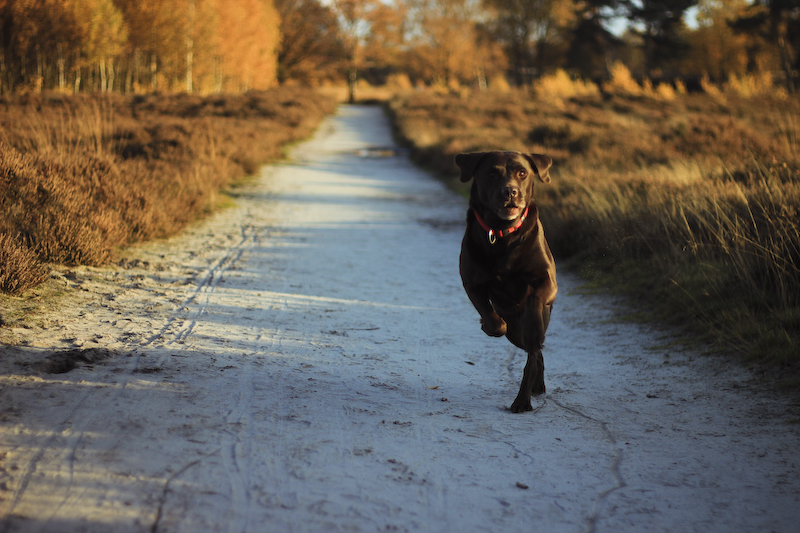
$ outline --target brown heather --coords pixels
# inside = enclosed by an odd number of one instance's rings
[[[601,93],[556,99],[519,92],[473,94],[469,97],[420,93],[397,96],[388,105],[400,135],[408,142],[417,161],[451,177],[458,188],[453,158],[457,152],[502,149],[542,152],[554,157],[553,183],[537,189],[549,242],[555,252],[601,284],[622,282],[631,294],[641,295],[662,317],[708,334],[707,339],[749,355],[751,360],[787,364],[798,361],[800,348],[800,98],[762,95],[748,99],[726,93],[725,104],[703,93],[664,98],[605,90]]]
[[[53,96],[0,98],[0,291],[17,295],[47,278],[47,263],[99,265],[109,262],[118,248],[143,240],[170,236],[222,203],[224,189],[257,170],[260,164],[281,157],[283,146],[310,135],[323,117],[335,109],[335,102],[312,91],[293,88],[208,97],[185,95],[115,96]]]

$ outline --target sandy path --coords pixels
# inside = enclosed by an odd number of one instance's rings
[[[400,157],[378,157],[358,150],[392,145],[387,124],[378,108],[346,107],[295,153],[295,163],[265,168],[259,182],[241,191],[237,206],[169,241],[137,248],[122,267],[67,271],[61,282],[81,288],[67,310],[14,333],[20,346],[0,348],[0,531],[303,532],[332,531],[565,531],[797,531],[800,514],[800,430],[798,406],[759,389],[747,374],[674,347],[658,331],[616,320],[620,308],[613,299],[578,292],[579,281],[564,272],[545,350],[549,394],[534,400],[534,412],[515,416],[506,410],[516,392],[525,357],[505,341],[485,337],[460,285],[456,265],[466,204]],[[61,375],[44,372],[43,358],[64,347],[95,359]]]

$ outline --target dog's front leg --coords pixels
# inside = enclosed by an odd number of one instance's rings
[[[469,252],[464,244],[460,258],[459,268],[463,286],[471,302],[480,316],[481,328],[488,336],[501,337],[507,333],[507,324],[497,313],[491,303],[489,296],[489,283],[491,279],[490,274],[477,267],[475,261],[469,259]]]
[[[490,301],[488,293],[488,286],[475,286],[464,283],[465,290],[471,302],[480,315],[481,329],[488,335],[494,337],[501,337],[507,334],[507,324],[496,312]]]

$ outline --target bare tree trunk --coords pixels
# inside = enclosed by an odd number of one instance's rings
[[[24,86],[29,83],[28,60],[26,53],[20,56],[19,68],[20,66],[20,71],[15,84],[15,88],[18,89]]]
[[[356,101],[357,81],[357,70],[355,66],[351,65],[349,69],[348,78],[348,83],[349,95],[348,102],[353,105]]]
[[[442,61],[443,71],[443,75],[445,87],[449,90],[453,81],[453,75],[450,61],[452,56],[451,49],[449,46],[443,46],[443,54]]]
[[[653,44],[654,29],[652,23],[645,23],[646,26],[644,38],[645,56],[645,76],[649,79],[651,76],[651,72],[653,64],[654,42]]]
[[[543,77],[546,63],[546,42],[544,36],[536,42],[536,71],[534,75],[535,77],[534,79]],[[529,79],[528,83],[526,83],[526,86],[533,83],[533,79]]]
[[[215,58],[214,65],[215,89],[214,89],[217,94],[222,93],[223,81],[223,75],[220,66],[221,61],[219,58]]]
[[[186,39],[186,71],[185,84],[187,93],[191,93],[193,90],[193,39],[195,16],[195,0],[189,0],[188,5],[188,16],[189,20]]]
[[[107,80],[106,63],[105,59],[101,59],[99,64],[100,82],[100,92],[107,93]]]
[[[526,59],[527,55],[527,47],[528,35],[526,31],[523,39],[521,39],[513,44],[514,52],[514,64],[515,68],[514,70],[515,84],[517,87],[521,87],[525,85],[525,75],[524,70],[527,66],[528,63]]]
[[[150,63],[151,85],[151,90],[157,90],[157,58],[156,54],[152,51],[150,58],[151,59]]]
[[[6,84],[7,80],[6,79],[7,71],[5,57],[5,51],[0,48],[0,94],[5,94],[7,89],[6,88]]]
[[[134,73],[133,64],[133,60],[129,55],[128,59],[127,68],[124,92],[129,95],[132,91],[133,81],[133,71]]]
[[[476,76],[478,84],[479,91],[484,91],[488,89],[488,85],[485,73],[485,69],[481,66],[476,67]]]
[[[787,23],[784,14],[778,22],[777,35],[778,46],[780,53],[781,62],[786,78],[786,88],[789,93],[793,94],[795,90],[793,76],[792,59],[792,51],[787,39]]]
[[[57,60],[58,74],[58,86],[59,90],[63,91],[66,85],[65,66],[65,60],[64,56],[63,47],[60,42],[57,46],[57,50],[58,56]]]
[[[35,48],[36,52],[36,59],[37,63],[36,72],[36,78],[34,81],[35,92],[40,93],[42,92],[43,82],[43,61],[41,55],[40,45],[36,44]]]
[[[80,54],[76,54],[75,63],[75,76],[74,89],[74,93],[78,93],[80,91],[81,79]]]
[[[107,87],[106,92],[113,92],[116,75],[115,61],[112,58],[108,63],[108,76]]]
[[[186,72],[185,85],[187,93],[192,93],[193,89],[193,82],[192,67],[193,55],[191,49],[188,49],[186,57]]]
[[[141,53],[138,48],[134,50],[133,61],[133,84],[132,88],[133,92],[137,92],[140,85],[141,76],[140,69],[140,65]]]

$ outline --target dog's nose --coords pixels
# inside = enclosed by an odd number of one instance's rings
[[[518,197],[520,193],[519,188],[514,186],[510,186],[502,188],[501,192],[506,199],[510,200]]]

